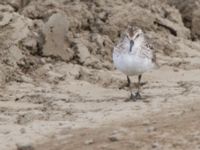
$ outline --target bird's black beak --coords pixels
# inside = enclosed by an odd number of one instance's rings
[[[131,52],[132,50],[133,45],[134,47],[134,41],[132,40],[130,40],[130,47],[129,51]]]

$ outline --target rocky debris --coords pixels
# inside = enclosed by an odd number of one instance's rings
[[[86,62],[88,61],[86,60],[90,58],[90,53],[87,47],[82,43],[76,43],[73,49],[74,49],[76,54],[79,59],[78,59],[80,64],[82,64]]]
[[[10,28],[14,29],[13,30],[13,32],[10,32],[10,36],[12,36],[8,39],[10,40],[12,40],[8,42],[11,42],[12,41],[12,43],[17,44],[21,41],[26,38],[30,35],[31,35],[32,31],[31,32],[30,28],[33,24],[32,25],[32,20],[29,19],[22,16],[17,13],[13,13],[9,15],[13,16],[12,17],[9,22],[13,22],[11,23],[9,23]],[[8,29],[8,26],[7,27]]]
[[[21,10],[21,13],[25,16],[31,19],[44,19],[46,21],[48,20],[48,16],[49,17],[54,13],[57,11],[53,8],[57,7],[55,5],[58,3],[56,2],[45,0],[46,1],[35,0],[37,1],[30,1],[30,3],[28,3],[28,5]],[[52,9],[49,9],[50,8]]]
[[[1,3],[2,4],[7,4],[11,6],[16,10],[14,11],[19,11],[24,7],[30,3],[30,0],[2,0]]]
[[[29,50],[31,54],[35,54],[40,52],[40,50],[39,45],[38,45],[41,40],[39,39],[42,38],[37,35],[39,34],[35,34],[32,36],[30,36],[24,39],[22,42],[23,49],[25,49]]]

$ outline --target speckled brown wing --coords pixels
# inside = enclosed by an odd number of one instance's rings
[[[153,64],[154,62],[156,65],[156,55],[155,51],[153,47],[149,42],[145,40],[142,46],[141,45],[140,53],[141,57],[145,57],[151,60]]]
[[[146,46],[148,47],[149,51],[151,51],[151,59],[153,63],[156,63],[156,55],[154,47],[150,44],[146,42]]]
[[[160,67],[157,61],[156,54],[156,52],[154,48],[151,44],[147,43],[146,42],[146,46],[149,51],[150,55],[149,56],[149,60],[150,58],[153,64],[154,64],[154,68],[158,69]]]

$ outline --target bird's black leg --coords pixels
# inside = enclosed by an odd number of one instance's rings
[[[127,78],[127,86],[130,87],[131,85],[131,81],[128,75]]]
[[[125,87],[129,87],[129,89],[131,85],[131,81],[128,75],[127,78],[127,83],[124,84],[119,87],[119,89],[123,89]]]
[[[140,91],[141,81],[142,75],[139,75],[138,78],[138,89],[135,95],[136,100],[137,99],[141,99]]]
[[[124,101],[136,101],[135,95],[132,93],[131,81],[128,75],[127,77],[127,86],[129,87],[130,93],[131,93],[130,98],[129,98]]]

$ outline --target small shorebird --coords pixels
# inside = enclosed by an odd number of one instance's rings
[[[127,76],[128,85],[130,89],[131,93],[131,97],[127,100],[131,100],[136,101],[137,99],[141,99],[140,91],[140,87],[142,75],[143,73],[151,70],[157,66],[155,53],[152,47],[150,47],[149,43],[148,43],[144,33],[141,29],[137,27],[132,27],[130,25],[126,31],[124,36],[116,46],[113,51],[113,61],[116,68]],[[129,76],[134,76],[137,75],[138,77],[138,82],[137,91],[134,95],[132,92],[131,83]]]

